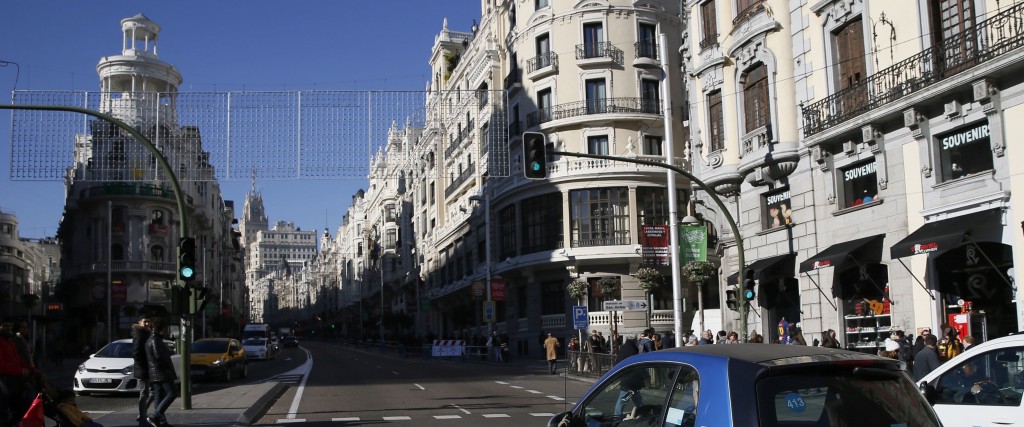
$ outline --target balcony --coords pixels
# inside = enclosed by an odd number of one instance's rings
[[[171,274],[176,274],[176,262],[142,261],[114,261],[110,263],[110,271],[115,272],[153,272]],[[97,262],[78,265],[79,271],[86,273],[103,273],[107,271],[107,262]]]
[[[604,99],[571,102],[541,109],[527,115],[527,129],[547,122],[576,117],[598,114],[620,114],[627,113],[660,115],[661,111],[659,109],[660,101],[656,99],[638,98],[602,98]]]
[[[992,61],[1024,45],[1024,3],[1018,3],[1012,7],[980,23],[971,29],[944,41],[871,76],[862,82],[839,91],[802,109],[804,124],[804,136],[809,137],[955,76],[962,74],[984,63]]]
[[[635,53],[635,58],[633,62],[633,66],[646,68],[655,67],[660,67],[659,54],[657,43],[650,41],[645,42],[638,42],[634,43]]]
[[[558,55],[552,52],[547,52],[530,59],[527,62],[527,77],[534,81],[553,74],[557,73],[558,69]]]
[[[580,44],[576,46],[576,57],[578,66],[595,65],[605,65],[614,64],[623,65],[624,54],[622,50],[616,47],[609,42],[604,42],[600,43],[590,43]]]
[[[622,245],[626,245],[630,244],[630,239],[627,233],[623,235],[602,237],[586,239],[573,240],[571,244],[573,248],[584,247],[607,246]]]
[[[518,90],[522,89],[521,74],[521,70],[513,68],[509,73],[504,80],[504,85],[505,89],[510,97]]]
[[[451,183],[446,187],[445,192],[445,198],[449,197],[456,192],[457,189],[465,182],[475,175],[475,164],[471,163],[462,173],[453,179]]]

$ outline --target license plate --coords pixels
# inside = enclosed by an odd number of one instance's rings
[[[112,381],[112,379],[108,378],[95,378],[90,380],[91,383],[111,383]]]

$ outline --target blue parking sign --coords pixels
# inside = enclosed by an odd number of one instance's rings
[[[584,330],[588,328],[589,324],[588,307],[586,306],[573,306],[573,321],[575,329],[580,329]]]

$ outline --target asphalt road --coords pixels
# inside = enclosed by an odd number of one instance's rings
[[[291,386],[255,424],[260,425],[280,425],[294,423],[309,425],[330,425],[403,424],[441,426],[466,426],[487,423],[489,427],[506,426],[545,425],[550,416],[568,409],[589,387],[590,383],[548,374],[546,362],[537,360],[518,360],[502,364],[399,357],[395,354],[304,340],[300,347],[312,353],[312,364],[305,382]]]

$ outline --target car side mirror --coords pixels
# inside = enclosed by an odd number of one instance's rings
[[[572,413],[568,411],[566,412],[560,413],[553,416],[548,420],[547,427],[572,427]]]
[[[929,383],[922,380],[919,385],[919,389],[927,401],[930,405],[934,405],[937,399],[937,392],[936,388]]]

